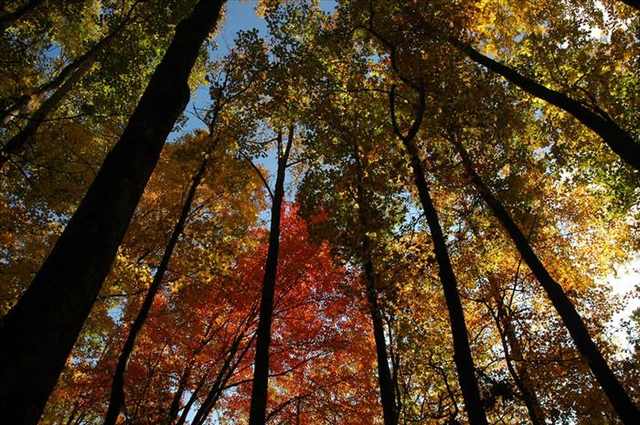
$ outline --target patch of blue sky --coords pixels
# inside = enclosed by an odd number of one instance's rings
[[[257,1],[251,1],[229,0],[226,6],[226,13],[220,29],[216,35],[215,48],[210,49],[210,58],[214,60],[222,58],[233,48],[236,36],[241,31],[257,29],[259,34],[264,37],[268,37],[268,31],[265,19],[256,14]],[[186,122],[170,134],[169,141],[173,141],[183,135],[205,126],[193,111],[204,108],[210,103],[210,99],[207,87],[201,86],[195,90],[185,111]],[[335,9],[336,0],[319,0],[319,6],[323,11],[330,12]]]

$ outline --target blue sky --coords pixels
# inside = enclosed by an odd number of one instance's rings
[[[214,58],[218,58],[224,56],[233,46],[236,35],[239,31],[256,28],[262,36],[267,36],[267,28],[265,20],[261,17],[256,15],[255,8],[258,1],[252,0],[228,0],[226,6],[226,12],[222,28],[218,32],[215,39],[218,48],[210,55]],[[203,127],[203,124],[193,115],[194,105],[196,108],[205,107],[210,102],[207,88],[204,85],[192,93],[190,101],[185,111],[188,121],[179,131],[173,132],[170,136],[170,140],[174,140],[182,134],[192,131],[197,128]],[[330,11],[334,9],[336,4],[336,0],[319,0],[320,7],[326,11]]]

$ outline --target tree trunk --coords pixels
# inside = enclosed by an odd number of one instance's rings
[[[446,241],[442,231],[436,209],[432,202],[422,166],[417,150],[412,142],[405,142],[405,147],[410,156],[415,182],[428,224],[434,245],[436,258],[439,268],[439,276],[442,284],[447,305],[452,333],[454,349],[454,360],[457,369],[459,382],[465,402],[465,408],[471,424],[488,425],[481,400],[468,338],[468,334],[456,279],[451,264],[446,245]]]
[[[258,326],[250,413],[249,425],[264,425],[265,423],[268,389],[269,361],[269,350],[271,338],[271,330],[279,249],[280,224],[281,210],[284,194],[284,184],[288,157],[293,139],[293,128],[290,126],[287,144],[283,154],[281,154],[282,138],[281,132],[278,136],[278,162],[276,179],[272,202],[268,253],[266,258]]]
[[[0,16],[0,35],[5,30],[16,22],[20,19],[32,12],[44,1],[42,0],[30,0],[12,12],[4,14]]]
[[[186,388],[186,386],[191,377],[192,359],[188,359],[189,363],[181,375],[178,383],[178,387],[175,392],[173,397],[168,410],[167,415],[164,421],[164,425],[172,425],[178,416],[178,413],[180,409],[181,400]]]
[[[189,399],[183,408],[183,410],[176,424],[177,425],[184,425],[188,416],[192,406],[197,400],[200,389],[203,387],[206,381],[206,375],[202,377],[202,378],[190,396]]]
[[[240,332],[234,340],[226,356],[223,364],[211,388],[204,399],[192,420],[191,425],[199,425],[203,424],[221,396],[229,379],[239,364],[239,360],[234,362],[234,359],[244,336],[244,332]],[[241,355],[241,359],[247,351],[245,350]]]
[[[456,39],[450,37],[449,42],[471,59],[503,77],[531,95],[541,99],[563,110],[573,116],[601,137],[606,144],[625,162],[640,172],[640,143],[634,140],[630,133],[621,128],[607,115],[602,111],[593,111],[582,103],[571,98],[562,93],[550,89],[519,73],[515,70],[492,59],[482,54],[468,45],[463,43]]]
[[[491,275],[489,278],[491,297],[495,300],[497,313],[494,316],[498,332],[502,343],[505,356],[505,362],[510,373],[520,392],[528,412],[531,421],[533,425],[545,425],[546,422],[544,412],[540,404],[534,385],[530,378],[528,370],[524,363],[524,356],[510,316],[507,312],[501,295],[500,295],[498,286]],[[514,366],[514,360],[517,364]]]
[[[397,123],[395,112],[395,86],[390,93],[390,101],[391,119],[395,133],[401,140],[408,155],[413,172],[414,180],[428,224],[434,246],[435,255],[438,266],[438,270],[447,306],[452,333],[454,352],[454,360],[469,422],[473,425],[488,425],[481,398],[474,367],[463,310],[457,286],[457,281],[451,263],[446,245],[446,241],[441,228],[437,212],[431,198],[422,163],[417,149],[414,143],[414,139],[419,130],[426,106],[425,93],[423,89],[419,90],[420,106],[416,113],[415,120],[407,135],[403,135]]]
[[[372,256],[372,242],[366,233],[369,228],[368,205],[363,184],[363,172],[358,147],[354,144],[354,156],[356,164],[356,171],[357,185],[356,189],[362,248],[362,258],[367,297],[369,305],[376,348],[378,379],[380,398],[383,410],[384,425],[396,425],[398,418],[397,408],[395,402],[396,398],[395,391],[396,386],[391,373],[388,360],[383,318],[380,310],[376,285],[376,276]]]
[[[0,125],[4,126],[13,119],[15,115],[22,113],[30,113],[35,109],[28,106],[31,102],[40,103],[46,97],[47,93],[53,90],[57,91],[65,82],[79,72],[81,68],[86,68],[82,74],[84,74],[96,60],[99,52],[110,44],[128,24],[137,4],[136,2],[123,18],[122,22],[115,27],[116,28],[94,45],[86,52],[75,59],[61,70],[58,75],[46,83],[30,91],[0,113]],[[82,77],[76,77],[79,81]],[[69,90],[63,90],[66,94]]]
[[[95,56],[94,58],[83,63],[69,79],[68,79],[48,98],[41,105],[29,118],[25,127],[21,130],[5,144],[0,152],[0,171],[11,156],[22,152],[29,143],[33,141],[36,134],[40,126],[47,118],[50,114],[56,110],[64,98],[85,75],[91,67],[95,60]]]
[[[634,404],[629,396],[608,365],[597,346],[591,338],[584,323],[560,285],[553,279],[535,253],[525,236],[504,207],[485,184],[477,173],[466,151],[460,142],[453,138],[451,140],[462,159],[465,170],[483,199],[508,233],[522,257],[544,289],[569,332],[579,351],[586,361],[623,423],[628,425],[635,424],[640,416],[640,412]]]
[[[43,98],[50,90],[56,90],[38,108],[28,119],[26,126],[22,129],[5,144],[0,151],[0,171],[11,156],[22,152],[29,143],[33,143],[36,134],[40,126],[48,117],[51,113],[58,109],[61,102],[74,87],[86,74],[97,60],[98,54],[102,49],[106,48],[127,25],[135,8],[135,4],[115,29],[96,44],[88,51],[69,64],[59,73],[57,77],[42,86],[28,96],[23,96],[22,101],[9,110],[4,112],[3,123],[13,114],[26,108],[32,98]]]
[[[395,385],[393,381],[387,357],[387,349],[385,337],[383,320],[378,301],[377,291],[375,285],[375,274],[372,260],[370,255],[364,254],[368,256],[364,260],[363,268],[365,273],[365,277],[368,303],[369,304],[376,349],[378,376],[378,381],[380,393],[380,398],[383,409],[384,425],[396,425],[398,417],[395,402]],[[371,243],[363,242],[363,250],[367,250]]]
[[[117,363],[112,384],[109,404],[105,418],[104,425],[115,425],[118,416],[125,403],[125,397],[124,388],[126,367],[134,348],[136,339],[142,329],[152,307],[154,299],[160,288],[176,245],[184,229],[197,189],[201,182],[205,172],[208,158],[204,158],[194,176],[178,220],[175,225],[151,284],[146,294],[141,308],[130,329]]]
[[[224,0],[200,0],[191,15],[178,24],[174,38],[162,60],[156,69],[141,99],[118,142],[107,156],[93,183],[29,288],[0,324],[0,409],[6,422],[14,424],[35,425],[58,378],[114,260],[116,252],[147,182],[158,160],[166,138],[189,99],[188,77],[202,46],[217,21]]]

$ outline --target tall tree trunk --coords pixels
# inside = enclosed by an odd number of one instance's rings
[[[495,300],[497,313],[494,316],[496,325],[503,347],[507,368],[520,392],[533,425],[544,425],[546,422],[544,412],[541,406],[528,370],[524,362],[524,357],[520,343],[515,331],[511,317],[507,312],[497,284],[492,276],[489,276],[489,280],[491,296]],[[514,360],[517,364],[514,366]]]
[[[481,399],[473,362],[463,310],[457,286],[457,281],[451,263],[436,209],[431,198],[422,162],[414,142],[415,137],[418,133],[426,105],[424,90],[419,90],[420,104],[414,123],[406,135],[401,132],[395,116],[395,87],[390,93],[390,100],[391,118],[395,133],[401,140],[408,155],[413,172],[414,180],[425,215],[427,220],[434,246],[435,254],[439,269],[439,275],[442,285],[447,306],[452,333],[454,352],[454,356],[459,382],[465,403],[465,408],[471,425],[488,425]]]
[[[205,172],[208,158],[205,156],[193,178],[177,222],[174,227],[167,244],[160,263],[145,297],[141,308],[130,329],[118,360],[113,379],[109,404],[105,418],[104,425],[115,425],[118,416],[125,403],[124,383],[127,364],[135,346],[135,342],[149,314],[155,298],[160,288],[176,245],[184,229],[197,189],[201,182]]]
[[[0,15],[0,35],[5,30],[16,22],[20,19],[32,12],[44,1],[42,0],[28,0],[26,3],[18,7],[12,12]]]
[[[251,403],[249,425],[264,425],[265,423],[268,389],[269,361],[269,350],[271,338],[271,330],[279,249],[280,224],[281,210],[284,194],[284,183],[288,158],[293,139],[293,127],[290,127],[287,143],[283,153],[281,153],[282,139],[282,134],[278,133],[278,160],[276,180],[272,200],[271,217],[268,252],[266,258],[257,335]]]
[[[563,110],[573,116],[601,137],[606,144],[625,162],[640,172],[640,143],[634,140],[631,134],[622,128],[601,110],[594,111],[582,103],[569,97],[564,94],[546,87],[527,77],[520,74],[515,70],[492,59],[482,54],[468,45],[450,37],[449,42],[469,58],[503,77],[531,95],[541,99]]]
[[[244,330],[237,335],[227,353],[223,364],[216,377],[212,386],[207,395],[200,405],[200,407],[197,411],[192,420],[191,425],[200,425],[204,423],[220,398],[225,389],[226,384],[236,369],[241,360],[247,352],[248,346],[242,353],[239,359],[234,361],[244,335]]]
[[[178,387],[172,398],[166,417],[164,421],[164,425],[172,425],[178,416],[178,413],[180,409],[181,401],[186,389],[186,386],[191,377],[192,365],[192,358],[188,360],[189,362],[181,375],[178,383]]]
[[[356,171],[357,185],[356,190],[362,249],[362,264],[365,278],[367,298],[369,305],[376,348],[378,379],[380,398],[383,409],[384,425],[396,425],[398,418],[395,390],[396,384],[393,380],[389,365],[382,313],[379,306],[375,271],[372,256],[373,243],[366,233],[370,229],[367,198],[363,184],[363,168],[357,145],[354,145],[354,156],[356,164]]]
[[[75,77],[78,82],[96,60],[99,53],[104,49],[109,46],[125,27],[130,23],[133,13],[138,5],[136,2],[122,19],[122,21],[108,34],[95,44],[86,52],[76,58],[65,66],[54,78],[34,89],[30,90],[28,94],[23,95],[12,104],[0,112],[0,126],[4,126],[9,122],[17,115],[23,113],[32,113],[35,108],[28,105],[33,103],[40,104],[50,91],[55,91],[52,96],[55,96],[57,91],[62,90],[63,92],[61,99],[70,89],[60,89],[67,80]],[[80,72],[80,77],[75,76]],[[84,72],[79,70],[84,68]]]
[[[40,126],[47,118],[50,114],[56,110],[64,98],[85,75],[94,63],[95,57],[93,59],[85,62],[78,68],[74,74],[70,77],[48,98],[43,103],[29,118],[25,127],[21,130],[4,145],[0,151],[0,171],[11,156],[22,152],[29,143],[33,141],[36,134]]]
[[[384,324],[378,301],[378,296],[375,284],[375,273],[370,253],[367,252],[363,263],[366,285],[367,297],[369,305],[376,348],[378,379],[380,398],[383,409],[384,425],[396,425],[398,417],[396,405],[395,386],[390,369],[387,357],[387,349],[384,330]],[[370,241],[363,242],[363,250],[368,250],[370,247]]]
[[[23,96],[22,101],[9,110],[3,112],[3,121],[9,118],[12,114],[25,109],[33,97],[42,98],[51,90],[56,90],[38,108],[28,119],[27,125],[8,141],[0,150],[0,171],[11,156],[22,152],[28,144],[33,142],[40,125],[57,109],[62,101],[81,79],[85,76],[97,59],[99,52],[107,47],[128,24],[135,9],[137,2],[127,13],[120,24],[111,32],[86,52],[64,68],[57,77],[40,87],[29,96]]]
[[[57,380],[115,258],[115,254],[146,184],[158,160],[166,138],[189,99],[188,79],[201,47],[218,20],[224,0],[200,0],[189,17],[178,24],[173,41],[155,71],[141,99],[118,142],[107,156],[93,183],[67,226],[30,286],[0,324],[0,405],[4,421],[14,424],[33,425],[37,423],[49,395]]]
[[[584,357],[600,385],[623,422],[628,425],[635,424],[640,416],[640,412],[612,371],[597,346],[591,338],[582,319],[560,285],[553,279],[535,253],[525,236],[502,204],[485,184],[475,170],[474,166],[462,144],[454,137],[449,138],[462,159],[465,170],[483,199],[508,233],[523,259],[544,289],[569,332],[580,353]]]

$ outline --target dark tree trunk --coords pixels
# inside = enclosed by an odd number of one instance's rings
[[[505,355],[505,361],[508,370],[517,386],[528,412],[531,421],[533,425],[544,425],[546,422],[544,412],[541,406],[527,367],[525,361],[520,342],[516,334],[511,316],[507,312],[497,284],[490,275],[489,280],[491,296],[494,300],[496,304],[496,314],[491,313],[494,317]]]
[[[181,375],[178,383],[178,387],[175,392],[169,407],[166,418],[165,417],[164,425],[169,425],[173,424],[177,417],[179,412],[182,398],[185,392],[186,386],[191,377],[192,363],[190,362],[194,359],[188,359],[189,363]]]
[[[82,64],[71,77],[64,82],[50,97],[46,99],[34,113],[29,118],[26,126],[6,143],[0,152],[0,171],[11,156],[22,152],[28,144],[33,141],[36,134],[40,126],[47,118],[50,114],[56,110],[64,98],[83,77],[91,67],[95,60],[91,60]]]
[[[284,183],[288,158],[293,139],[293,127],[289,131],[288,139],[284,153],[280,155],[282,143],[282,134],[278,133],[278,162],[276,179],[272,202],[268,253],[266,258],[257,335],[249,425],[264,425],[266,414],[269,368],[269,350],[271,338],[271,330],[279,249],[280,224],[281,210],[284,194]]]
[[[368,211],[368,207],[363,180],[363,168],[357,146],[354,146],[354,156],[356,164],[357,182],[356,190],[362,247],[362,264],[365,278],[367,298],[369,305],[376,348],[378,379],[380,398],[383,410],[384,425],[396,425],[398,418],[395,390],[396,384],[393,379],[389,366],[384,328],[384,323],[378,300],[378,296],[376,284],[376,276],[372,256],[372,242],[366,232],[370,229]]]
[[[202,46],[218,19],[224,0],[200,0],[191,15],[178,24],[174,38],[161,62],[156,69],[143,95],[119,141],[107,156],[93,183],[67,226],[30,286],[0,324],[0,407],[6,423],[32,425],[37,423],[49,395],[57,380],[113,262],[116,252],[147,182],[158,160],[166,138],[189,99],[188,77]]]
[[[454,360],[469,422],[473,425],[484,425],[488,424],[481,399],[469,343],[463,308],[461,302],[456,279],[449,256],[444,235],[441,228],[438,215],[431,198],[425,174],[418,150],[414,143],[414,139],[418,132],[426,106],[426,102],[424,90],[419,90],[420,104],[414,123],[406,135],[402,134],[395,116],[395,87],[390,94],[391,118],[395,133],[401,140],[408,155],[413,172],[414,180],[430,231],[439,270],[439,274],[447,306],[452,334],[454,350]]]
[[[35,10],[42,2],[43,4],[43,0],[30,0],[12,12],[4,14],[0,16],[0,35],[6,29],[12,25],[17,21]]]
[[[370,255],[364,254],[368,256],[364,259],[363,267],[365,275],[367,295],[369,305],[376,348],[378,379],[380,398],[383,409],[384,425],[396,425],[398,416],[395,401],[395,384],[393,381],[387,357],[387,349],[384,330],[384,324],[378,301],[378,296],[375,284],[375,273],[372,260]],[[369,249],[370,243],[367,242],[363,242],[363,250]]]
[[[223,364],[217,375],[211,388],[204,399],[192,420],[191,425],[200,425],[204,423],[220,398],[225,389],[226,385],[228,381],[235,371],[239,363],[246,353],[249,347],[247,346],[238,359],[234,360],[244,336],[244,331],[241,331],[236,337],[232,343],[227,353]]]
[[[177,425],[184,425],[191,409],[193,405],[197,400],[199,395],[199,391],[203,388],[206,381],[206,374],[199,382],[195,389],[191,394],[187,402],[183,408],[183,410],[176,424]]]
[[[612,371],[596,345],[591,338],[585,325],[580,316],[560,285],[553,279],[535,253],[525,236],[502,204],[485,184],[475,170],[474,166],[462,144],[452,136],[451,140],[462,159],[465,170],[483,199],[508,233],[523,259],[544,289],[569,332],[579,351],[586,361],[606,395],[623,422],[628,425],[635,424],[640,416],[640,412]]]
[[[26,126],[22,129],[3,146],[0,152],[0,171],[11,156],[22,152],[33,139],[42,123],[47,119],[49,115],[57,109],[62,101],[80,80],[84,77],[96,60],[100,51],[108,46],[127,25],[134,10],[133,7],[127,14],[122,23],[117,26],[114,30],[97,43],[93,47],[64,68],[55,78],[40,87],[28,96],[23,96],[19,102],[8,110],[3,112],[2,123],[8,120],[12,114],[17,113],[25,109],[32,98],[44,98],[49,91],[55,90],[38,108],[28,119]]]
[[[104,425],[115,425],[118,416],[125,403],[125,397],[124,388],[126,367],[134,348],[136,339],[142,329],[151,309],[154,300],[160,288],[176,245],[184,229],[197,189],[201,182],[205,172],[208,160],[206,156],[194,176],[178,219],[173,229],[159,265],[139,311],[130,329],[118,360],[113,379],[109,404],[105,418]]]
[[[533,96],[541,99],[563,110],[573,116],[601,137],[606,144],[625,162],[640,172],[640,143],[634,140],[630,133],[621,128],[607,115],[602,111],[593,111],[582,103],[571,98],[562,93],[550,89],[519,73],[515,70],[496,61],[482,54],[470,46],[455,39],[450,39],[450,43],[472,60],[482,65],[501,76]]]

